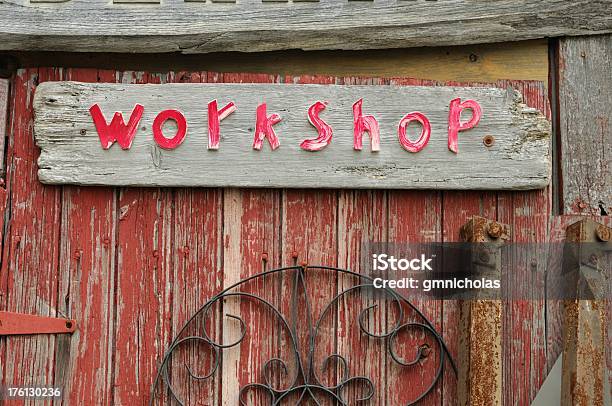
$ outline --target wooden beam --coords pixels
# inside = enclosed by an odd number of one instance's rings
[[[460,301],[458,371],[458,379],[457,388],[458,404],[462,406],[493,406],[502,404],[502,300],[476,300]],[[510,233],[509,226],[474,215],[460,230],[462,242],[482,243],[482,246],[475,249],[474,260],[476,267],[483,267],[488,273],[493,272],[499,273],[501,268],[499,251],[495,249],[510,239]]]
[[[97,3],[92,0],[42,4],[17,0],[0,3],[0,15],[3,23],[0,29],[0,50],[35,50],[157,53],[164,52],[199,53],[221,51],[255,52],[288,49],[371,49],[455,45],[512,41],[561,36],[588,35],[612,32],[611,0],[541,0],[517,3],[509,0],[475,1],[471,0],[431,1],[416,4],[412,1],[384,2],[303,2],[285,3],[255,2],[228,4],[212,4],[193,2],[141,5]]]
[[[567,38],[560,41],[559,60],[559,106],[561,149],[562,195],[564,214],[605,215],[612,215],[612,183],[610,155],[610,145],[612,145],[612,91],[610,66],[612,65],[612,35],[581,38]]]
[[[591,220],[582,220],[566,228],[567,243],[588,243],[575,248],[577,253],[578,280],[576,286],[577,299],[565,301],[561,406],[603,406],[608,395],[607,384],[608,377],[607,358],[607,339],[608,319],[606,313],[606,294],[600,291],[606,291],[608,265],[604,255],[612,249],[611,228]],[[595,296],[590,300],[582,299],[586,294]]]
[[[540,81],[547,85],[549,77],[548,64],[548,41],[544,39],[509,43],[480,44],[460,46],[408,48],[385,50],[336,51],[306,51],[294,50],[270,52],[253,52],[249,53],[229,52],[210,53],[204,58],[197,54],[190,55],[173,53],[157,54],[136,54],[14,51],[6,53],[16,61],[12,65],[23,67],[45,66],[53,59],[55,66],[103,69],[162,72],[179,71],[242,72],[293,75],[326,75],[342,77],[360,76],[397,78],[406,77],[444,81],[489,83],[501,80],[531,80]]]

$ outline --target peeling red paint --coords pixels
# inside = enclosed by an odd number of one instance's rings
[[[150,386],[159,361],[174,332],[201,305],[222,287],[229,275],[244,277],[265,269],[299,262],[335,264],[359,270],[363,242],[388,237],[403,241],[454,240],[464,219],[471,214],[496,217],[523,231],[516,237],[525,242],[543,236],[545,217],[550,213],[547,191],[504,193],[491,192],[242,190],[238,192],[219,189],[177,189],[173,190],[58,187],[41,186],[36,177],[36,151],[31,132],[31,94],[37,73],[41,80],[59,80],[62,76],[81,81],[128,81],[154,82],[164,80],[180,81],[271,82],[281,78],[262,74],[181,73],[165,75],[138,74],[76,69],[66,72],[50,69],[21,71],[14,83],[12,135],[8,153],[9,222],[3,253],[2,283],[7,310],[37,312],[49,304],[48,313],[65,312],[78,321],[79,330],[66,345],[49,336],[3,342],[0,355],[6,382],[29,382],[34,376],[51,383],[64,376],[69,392],[66,404],[142,404],[148,400]],[[359,297],[346,300],[336,314],[334,330],[320,345],[328,351],[342,350],[352,361],[352,371],[369,373],[378,388],[373,404],[407,404],[430,380],[438,355],[434,352],[422,362],[423,368],[409,370],[393,367],[380,358],[381,346],[365,341],[354,325],[354,316],[369,300]],[[513,304],[503,319],[505,329],[512,332],[504,342],[505,378],[510,387],[505,399],[508,404],[529,404],[543,378],[546,363],[543,303]],[[240,314],[257,328],[241,347],[233,383],[237,387],[261,378],[261,367],[267,356],[281,352],[274,336],[279,328],[268,317],[246,303],[238,306]],[[417,303],[443,334],[452,354],[456,355],[458,311],[454,302],[423,301]],[[190,401],[217,403],[231,399],[233,386],[221,387],[220,378],[210,385],[179,383],[179,392]],[[382,80],[305,76],[297,78],[284,78],[286,82],[317,83],[383,83],[429,85],[433,83],[406,79]],[[456,381],[449,367],[444,374],[444,383],[421,403],[452,405],[456,397]],[[348,282],[327,274],[310,285],[315,307]],[[529,104],[549,112],[541,84],[511,82],[525,94]],[[173,361],[172,370],[184,370],[185,363],[204,372],[211,364],[210,356],[190,357],[198,348],[192,348]],[[257,287],[285,309],[290,307],[284,294],[291,281],[274,284],[267,282]],[[233,324],[217,314],[205,324],[216,339]],[[416,332],[405,332],[399,349],[406,358],[423,337]],[[393,309],[377,309],[380,322],[373,327],[384,329],[393,319]],[[335,367],[325,376],[332,384],[337,379]],[[239,235],[231,235],[226,225],[235,222]],[[239,197],[235,205],[226,200],[234,192]],[[527,270],[519,269],[515,277],[526,277]],[[359,388],[347,388],[348,395],[355,395]],[[384,391],[390,386],[404,388],[400,391]],[[260,254],[269,254],[265,265]],[[510,82],[500,82],[498,87],[505,88]],[[231,251],[238,240],[238,252]]]

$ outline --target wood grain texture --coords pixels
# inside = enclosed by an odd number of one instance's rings
[[[388,196],[388,241],[400,244],[404,243],[415,244],[441,241],[442,205],[442,191],[389,191]],[[432,351],[415,366],[404,367],[388,359],[386,367],[386,405],[409,405],[425,392],[435,378],[441,355],[433,338],[418,329],[404,329],[400,333],[394,347],[403,360],[415,359],[415,349],[426,343]],[[418,309],[422,309],[424,314],[439,333],[443,328],[442,311],[444,305],[443,301],[418,298],[411,298],[414,293],[407,289],[401,291]],[[438,405],[442,403],[444,388],[452,386],[456,379],[450,363],[446,362],[444,367],[453,377],[448,382],[444,382],[444,376],[440,379],[430,394],[416,404],[422,405]],[[388,303],[387,329],[391,329],[394,325],[397,315],[395,305]],[[412,310],[406,308],[406,321],[418,319]],[[405,382],[410,382],[409,386],[404,387]],[[403,390],[394,390],[390,388],[403,388]],[[390,277],[395,273],[389,272]]]
[[[173,244],[175,252],[173,256],[172,315],[172,332],[174,336],[184,324],[208,299],[221,290],[223,281],[223,189],[194,189],[188,188],[174,191],[174,231]],[[176,385],[176,394],[187,404],[197,404],[205,399],[212,404],[219,404],[220,399],[221,369],[219,369],[213,379],[201,381],[188,379],[185,364],[193,371],[201,375],[208,374],[214,366],[210,348],[204,345],[186,345],[173,360],[172,369],[177,374]],[[213,309],[210,317],[197,319],[183,334],[183,336],[193,335],[205,328],[209,336],[221,343],[220,309]],[[207,72],[195,72],[191,74],[179,73],[161,76],[161,80],[166,79],[170,82],[207,82]],[[199,353],[208,356],[197,357]]]
[[[333,190],[283,190],[282,195],[281,240],[281,265],[305,264],[337,266],[338,261],[338,212],[338,192]],[[334,272],[310,271],[306,268],[304,281],[308,300],[300,293],[297,298],[297,320],[306,320],[309,316],[313,321],[323,317],[318,333],[314,340],[316,350],[313,355],[313,371],[322,381],[331,386],[337,383],[336,369],[333,363],[324,371],[325,358],[337,352],[337,306],[322,316],[323,310],[337,293],[338,283],[338,275]],[[281,307],[283,314],[292,315],[292,302],[290,296],[282,292],[292,292],[296,277],[283,277],[280,287],[281,295]],[[297,328],[297,337],[303,359],[308,360],[309,332],[298,323]],[[330,84],[336,82],[334,77],[314,77],[306,75],[299,77],[299,83]],[[281,347],[288,348],[287,340],[281,340]],[[323,404],[334,403],[327,399],[320,399]],[[286,77],[285,81],[293,81],[294,77]]]
[[[42,151],[39,161],[39,178],[46,183],[69,183],[91,185],[267,187],[430,189],[531,189],[546,187],[550,178],[550,125],[540,112],[523,104],[520,94],[511,89],[444,87],[389,86],[269,85],[245,84],[222,85],[204,84],[145,86],[63,82],[42,84],[35,97],[35,136]],[[136,102],[145,106],[145,112],[129,153],[115,146],[103,151],[88,108],[97,102],[108,119],[116,111],[131,112]],[[188,133],[182,145],[171,151],[161,149],[153,142],[150,128],[156,113],[174,107],[184,113],[188,122]],[[483,108],[483,117],[476,128],[459,133],[459,151],[457,155],[448,150],[448,104],[456,98],[477,100]],[[427,115],[432,124],[432,135],[428,145],[418,153],[405,152],[397,140],[397,122],[410,111],[420,111]],[[374,154],[370,150],[368,136],[364,134],[364,150],[353,151],[353,123],[352,104],[364,98],[364,114],[373,114],[381,127],[381,151]],[[299,149],[303,139],[316,137],[316,132],[306,119],[307,108],[317,100],[330,102],[321,115],[334,129],[333,143],[323,150],[315,153]],[[280,139],[280,149],[270,152],[267,139],[261,152],[251,148],[255,124],[255,109],[263,100],[268,104],[268,114],[279,112],[283,120],[274,127]],[[207,151],[207,135],[206,104],[217,98],[221,106],[233,100],[239,109],[221,122],[221,145],[218,151]],[[488,148],[483,145],[484,135],[494,135],[495,146]],[[166,132],[174,134],[169,123]]]
[[[476,215],[492,219],[496,217],[497,201],[497,196],[495,192],[453,191],[445,191],[442,195],[441,219],[442,225],[442,241],[446,243],[458,242],[460,238],[460,230],[470,216]],[[442,304],[442,335],[449,350],[457,363],[458,361],[461,331],[460,320],[461,302],[457,300],[445,300]],[[457,405],[458,393],[458,376],[450,367],[444,370],[442,405]]]
[[[275,190],[233,189],[224,189],[223,222],[223,287],[226,288],[240,280],[264,271],[280,267],[280,238],[281,200],[280,191]],[[279,354],[279,338],[283,331],[276,318],[259,303],[235,298],[224,298],[223,307],[223,314],[241,317],[251,327],[248,332],[248,337],[237,346],[225,351],[222,358],[223,372],[221,382],[221,405],[237,405],[240,388],[246,385],[260,380],[265,362]],[[281,298],[278,278],[268,277],[250,283],[244,290],[259,294],[275,306],[280,308]],[[275,76],[256,74],[233,74],[209,73],[208,82],[218,82],[239,83],[244,82],[267,83],[275,81]],[[223,343],[235,342],[240,335],[240,323],[225,316],[222,321]],[[247,403],[262,404],[268,399],[264,393],[251,391],[244,396]]]
[[[559,60],[559,107],[561,146],[561,159],[563,212],[567,214],[612,215],[612,167],[610,161],[610,145],[612,145],[612,86],[610,76],[612,65],[612,35],[583,38],[568,38],[560,41]]]
[[[506,0],[478,1],[450,0],[422,3],[417,6],[412,2],[315,2],[285,3],[251,2],[243,4],[201,4],[188,2],[146,7],[99,4],[90,1],[61,3],[61,7],[13,1],[0,4],[0,14],[4,23],[0,32],[0,49],[136,52],[171,52],[198,53],[216,51],[235,51],[248,52],[287,49],[364,49],[451,45],[511,41],[570,35],[586,35],[611,32],[610,0],[587,1],[543,0],[518,3]]]
[[[337,191],[293,190],[287,190],[282,192],[282,254],[281,263],[286,265],[299,264],[326,264],[334,267],[337,262]],[[337,273],[331,272],[309,271],[307,268],[305,274],[306,300],[298,284],[297,311],[297,340],[303,360],[308,360],[310,333],[300,321],[310,320],[317,320],[322,314],[324,308],[337,293]],[[331,386],[337,383],[333,362],[327,369],[323,368],[325,360],[329,355],[337,353],[336,311],[330,310],[323,318],[317,335],[314,339],[316,349],[313,355],[313,371],[322,381]],[[295,275],[283,277],[280,287],[282,312],[290,317],[293,313],[291,295],[295,281]],[[289,340],[281,336],[280,353],[288,354]],[[322,404],[330,404],[330,400],[321,396]]]
[[[358,318],[362,310],[377,305],[377,307],[369,311],[365,324],[368,331],[379,334],[387,332],[387,309],[370,289],[343,295],[339,303],[337,318],[337,353],[347,358],[349,376],[365,375],[370,378],[374,386],[374,395],[370,401],[373,404],[385,404],[388,393],[386,389],[387,376],[386,359],[384,355],[386,348],[383,341],[370,338],[361,331]],[[360,273],[366,273],[364,262],[367,254],[363,251],[367,243],[373,241],[385,241],[387,234],[388,220],[388,205],[386,191],[340,191],[338,202],[338,232],[342,237],[338,242],[338,267]],[[338,275],[338,294],[356,285],[356,278],[346,275]],[[349,385],[345,391],[347,399],[353,400],[363,396],[364,390],[360,385]],[[339,379],[342,371],[338,368]]]
[[[504,340],[503,344],[504,360],[504,388],[511,388],[504,392],[504,404],[529,404],[534,399],[548,372],[548,360],[552,356],[548,352],[546,334],[546,303],[542,300],[516,300],[507,302],[504,312]],[[542,243],[547,241],[549,217],[552,210],[551,202],[552,190],[549,188],[541,190],[515,194],[500,192],[498,197],[497,220],[512,226],[512,242],[521,244],[530,243]],[[518,297],[537,297],[536,292],[540,292],[544,289],[545,273],[539,269],[531,267],[532,262],[540,253],[533,249],[525,250],[525,257],[513,259],[516,263],[515,270],[509,277],[512,285],[521,289],[513,293]],[[549,118],[551,113],[548,103],[548,96],[544,88],[533,84],[509,82],[517,85],[525,95],[526,102],[539,110]]]
[[[60,318],[63,311],[58,294],[59,264],[60,207],[61,189],[42,185],[36,180],[36,150],[31,129],[32,117],[32,102],[34,90],[39,81],[62,79],[61,70],[53,68],[20,70],[14,80],[14,96],[12,101],[8,169],[7,181],[11,184],[9,197],[10,223],[5,236],[3,250],[3,283],[5,287],[4,310]],[[7,339],[3,354],[3,375],[6,385],[30,386],[53,383],[55,371],[55,346],[57,342],[55,335],[39,335],[35,336],[18,336]]]
[[[63,300],[60,306],[64,314],[78,320],[78,329],[73,335],[57,336],[55,384],[64,388],[64,401],[77,404],[111,403],[111,395],[107,389],[111,387],[112,363],[114,344],[114,318],[116,224],[117,220],[116,196],[114,188],[86,188],[68,186],[62,189],[61,203],[60,260],[58,294]],[[64,77],[84,81],[114,81],[115,71],[99,71],[95,69],[69,70],[64,71]]]
[[[280,266],[280,234],[280,192],[275,190],[240,190],[232,189],[224,192],[224,288],[252,275]],[[258,302],[233,298],[225,298],[223,308],[224,314],[234,315],[242,318],[249,327],[247,337],[238,345],[223,352],[223,371],[221,389],[222,405],[232,406],[238,404],[239,389],[248,384],[261,381],[264,363],[277,355],[280,350],[278,344],[283,331],[274,315]],[[256,293],[278,308],[281,303],[281,294],[277,277],[265,277],[245,286],[244,291]],[[224,316],[223,335],[225,343],[234,342],[240,335],[240,323]],[[251,391],[244,395],[247,404],[263,404],[268,399],[265,393]],[[265,252],[268,259],[263,260]]]
[[[10,81],[7,79],[0,79],[0,151],[4,152],[5,140],[6,134],[8,114],[9,102],[9,85]],[[4,177],[4,153],[0,157],[0,172]]]
[[[440,226],[445,241],[458,237],[458,228],[473,213],[495,218],[497,206],[497,192],[373,191],[209,189],[121,189],[120,196],[104,188],[55,187],[41,186],[35,176],[37,149],[33,146],[31,101],[38,70],[23,72],[15,79],[16,96],[13,105],[9,166],[7,216],[10,229],[5,239],[0,287],[5,294],[2,305],[20,311],[21,302],[39,306],[45,294],[58,296],[58,307],[86,317],[99,307],[101,318],[84,321],[67,358],[60,342],[47,352],[44,345],[48,339],[37,337],[0,339],[4,382],[33,382],[46,367],[45,383],[70,381],[70,403],[86,403],[95,396],[110,404],[147,403],[153,372],[176,329],[190,312],[223,286],[261,270],[294,263],[293,251],[310,263],[318,261],[359,269],[362,242],[372,239],[401,238],[412,241],[428,241],[440,238]],[[224,305],[224,313],[240,315],[253,327],[250,337],[238,348],[225,352],[219,378],[209,385],[180,384],[180,392],[190,403],[235,405],[239,388],[246,383],[261,380],[261,364],[279,350],[278,330],[257,307],[229,302]],[[353,361],[353,372],[370,374],[379,386],[376,400],[393,406],[395,400],[408,402],[429,378],[426,372],[397,373],[381,358],[380,345],[359,338],[354,317],[369,301],[365,296],[350,300],[335,314],[339,319],[338,349]],[[538,338],[524,334],[523,325],[534,316],[541,317],[539,308],[526,313],[515,311],[509,328],[521,331],[508,339],[516,342],[511,349],[531,348],[534,355],[505,355],[512,385],[510,399],[526,400],[539,376],[537,360],[541,355]],[[540,192],[502,192],[500,212],[504,217],[522,216],[513,224],[527,231],[539,228],[523,216],[550,211],[550,205],[541,205]],[[194,82],[209,81],[258,82],[361,82],[353,78],[282,78],[266,75],[181,72],[169,75],[167,81]],[[450,301],[422,305],[450,346],[452,355],[456,355],[456,310]],[[452,405],[456,396],[456,378],[448,365],[442,386],[422,403]],[[208,371],[210,353],[191,347],[172,364],[172,373],[184,367],[184,360],[198,372]],[[98,71],[99,81],[158,82],[163,78],[145,73]],[[93,80],[93,72],[44,70],[39,78]],[[285,286],[267,282],[254,287],[283,307]],[[238,337],[239,323],[225,317],[214,331],[228,342]],[[531,107],[546,109],[545,102],[527,95],[542,94],[542,83],[514,84],[526,94]],[[39,235],[28,248],[29,261],[20,253],[16,235]],[[58,272],[58,293],[32,288],[36,280],[41,285]],[[336,289],[334,278],[317,279],[313,280],[326,288],[317,290],[323,297]],[[117,331],[107,348],[93,342],[111,330]],[[112,327],[97,325],[115,309],[117,318]],[[112,280],[117,307],[105,302]],[[408,357],[416,335],[403,335]],[[115,279],[108,273],[114,268],[107,255],[117,262]],[[96,377],[94,394],[83,392]],[[385,320],[371,320],[372,326],[385,328]],[[42,250],[45,259],[32,260],[37,249]],[[114,353],[109,361],[101,360],[108,349]],[[43,228],[36,228],[47,215],[52,215]],[[388,383],[402,385],[393,394]],[[435,358],[424,360],[425,371]],[[263,251],[269,254],[267,264],[262,261]],[[31,282],[14,284],[14,277]],[[62,301],[70,288],[68,306]],[[108,248],[103,234],[111,235]],[[119,199],[111,203],[109,192]],[[94,339],[87,344],[82,338],[86,336]],[[40,189],[49,195],[41,199]],[[30,230],[25,234],[11,230]],[[505,81],[495,85],[506,88]],[[542,334],[539,327],[532,334]],[[528,378],[517,379],[525,372]]]
[[[123,404],[134,403],[149,396],[151,386],[158,366],[157,361],[162,357],[164,350],[170,342],[171,325],[168,321],[171,307],[172,259],[175,252],[171,244],[172,232],[172,192],[158,189],[125,189],[120,191],[118,203],[119,215],[117,238],[117,270],[116,339],[114,362],[113,385],[119,388],[113,392],[115,404]]]
[[[610,80],[610,66],[612,66],[612,35],[604,36],[561,40],[559,47],[559,106],[561,142],[561,174],[562,180],[561,201],[564,215],[594,215],[609,216],[612,212],[612,181],[610,161],[610,146],[612,142],[612,127],[610,121],[612,114],[612,88]],[[580,402],[587,403],[601,394],[602,385],[599,385],[599,393],[593,386],[595,374],[593,370],[588,378],[571,380],[572,390],[569,397],[566,387],[563,402]],[[580,300],[567,308],[587,318],[592,316],[594,304]],[[573,360],[578,364],[591,362],[589,355],[600,353],[601,348],[591,348],[587,354],[583,353]],[[555,317],[549,324],[558,331],[560,321],[563,317],[557,303],[552,307]],[[612,380],[612,356],[610,351],[605,351],[606,356],[608,388]],[[562,345],[572,341],[561,343],[553,336],[548,338],[554,345],[553,349],[557,352]],[[565,333],[575,331],[581,323],[565,327]],[[591,321],[582,326],[596,330],[598,323]],[[610,348],[610,333],[604,342],[605,348]],[[602,223],[609,225],[608,217],[602,217]],[[607,313],[609,318],[611,306],[608,300]],[[564,359],[564,363],[571,367],[572,361]],[[585,307],[589,308],[585,313]]]
[[[116,264],[117,268],[115,321],[116,339],[113,367],[113,403],[118,404],[130,404],[148,398],[153,380],[158,367],[157,361],[161,358],[166,347],[170,343],[172,325],[166,320],[171,310],[173,263],[173,256],[177,253],[172,245],[173,231],[173,196],[171,191],[159,189],[135,189],[125,188],[119,190],[117,201],[118,215],[116,240],[117,244]],[[148,73],[124,72],[118,74],[117,81],[123,83],[140,83],[155,82],[155,78]]]
[[[184,71],[247,72],[286,75],[331,75],[339,77],[404,77],[439,80],[494,82],[501,79],[534,80],[548,83],[548,40],[541,39],[499,44],[476,44],[461,46],[407,48],[383,50],[336,51],[302,51],[298,50],[248,53],[230,52],[209,53],[204,59],[198,54],[130,54],[57,52],[37,52],[17,51],[7,52],[16,59],[16,64],[23,67],[44,66],[52,59],[57,66],[120,70],[144,70],[153,72]]]
[[[535,397],[547,374],[546,343],[546,304],[544,300],[517,299],[507,302],[504,314],[504,387],[511,389],[504,391],[504,404],[529,404]],[[526,192],[515,195],[501,192],[498,199],[498,220],[512,226],[513,234],[512,242],[520,244],[531,243],[542,243],[546,241],[550,211],[550,195],[548,190]],[[513,258],[513,273],[507,277],[514,290],[509,292],[519,298],[534,298],[544,289],[545,273],[532,265],[539,253],[534,249],[525,249],[522,256]]]

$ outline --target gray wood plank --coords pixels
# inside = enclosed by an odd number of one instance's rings
[[[612,35],[583,38],[569,38],[561,40],[559,56],[559,104],[561,153],[562,186],[564,214],[612,215],[612,171],[610,154],[612,143],[612,49]]]
[[[521,95],[511,89],[440,87],[297,85],[277,84],[164,84],[160,85],[92,84],[73,82],[47,82],[38,86],[34,101],[36,142],[42,149],[39,161],[39,177],[42,182],[56,184],[161,186],[205,186],[311,188],[468,189],[530,189],[546,187],[550,179],[550,125],[540,112],[521,103]],[[88,108],[98,102],[108,122],[115,111],[123,111],[126,122],[136,102],[144,105],[144,113],[131,148],[126,152],[116,145],[103,151]],[[483,108],[483,117],[476,128],[459,133],[459,151],[456,155],[447,149],[449,102],[456,97],[476,100]],[[164,109],[178,109],[184,113],[188,123],[188,132],[183,144],[173,150],[160,149],[153,140],[151,126],[156,115]],[[431,121],[432,133],[428,145],[418,153],[406,152],[398,142],[398,124],[403,115],[413,111],[422,111]],[[368,135],[364,135],[363,151],[353,150],[353,123],[352,104],[362,97],[364,114],[373,114],[381,125],[380,152],[371,152]],[[318,100],[330,102],[320,116],[334,129],[333,142],[320,152],[310,152],[300,149],[301,140],[315,138],[317,133],[307,120],[307,108]],[[269,114],[278,113],[283,120],[273,127],[280,139],[280,147],[272,151],[266,139],[260,152],[253,149],[256,107],[265,100]],[[220,107],[233,100],[238,110],[221,122],[221,142],[218,151],[208,151],[207,102],[217,98]],[[487,148],[482,141],[487,134],[495,137],[495,145]],[[414,140],[420,133],[420,127],[409,128],[409,136]],[[170,138],[176,132],[169,121],[165,130]],[[468,110],[462,118],[466,121],[471,117]]]
[[[198,53],[218,51],[238,51],[249,52],[288,49],[364,49],[451,45],[513,41],[560,36],[587,35],[612,32],[612,0],[541,0],[527,1],[501,0],[452,0],[417,2],[400,0],[391,2],[343,1],[272,3],[259,0],[232,4],[187,2],[155,5],[117,4],[95,0],[70,0],[60,3],[50,2],[46,4],[8,1],[0,2],[0,50],[42,50],[128,52],[169,52]]]

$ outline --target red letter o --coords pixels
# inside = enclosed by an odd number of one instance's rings
[[[419,112],[413,112],[406,115],[399,123],[398,133],[399,141],[403,148],[410,152],[418,152],[426,146],[429,140],[431,133],[431,127],[430,122],[425,115]],[[420,137],[414,142],[413,142],[407,138],[406,131],[408,124],[413,121],[418,121],[423,127]]]
[[[153,135],[156,142],[161,148],[168,149],[174,149],[180,145],[183,142],[186,135],[187,125],[184,115],[179,110],[164,110],[157,115],[153,124]],[[163,135],[162,128],[163,125],[169,118],[175,121],[177,125],[177,132],[173,138],[167,138]]]

